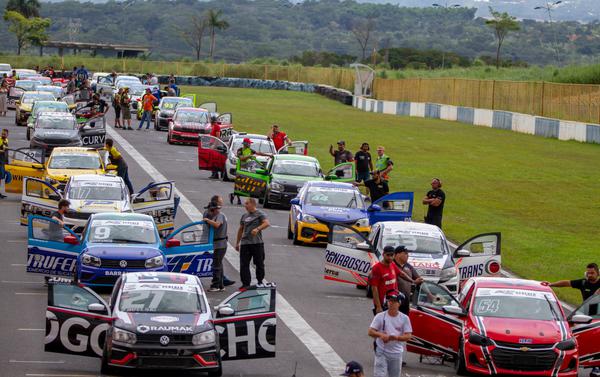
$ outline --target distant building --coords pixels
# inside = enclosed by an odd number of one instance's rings
[[[63,56],[66,50],[72,50],[74,56],[84,50],[90,51],[93,56],[99,55],[107,57],[128,58],[137,57],[140,55],[147,54],[150,50],[150,48],[145,46],[127,45],[116,44],[77,42],[59,41],[47,41],[40,49],[40,55],[43,55],[43,50],[56,49],[59,56]]]

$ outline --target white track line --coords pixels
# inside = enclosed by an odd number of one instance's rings
[[[345,362],[335,351],[303,318],[279,292],[277,294],[277,315],[308,349],[330,376],[337,376],[344,371]],[[129,154],[136,163],[149,175],[156,181],[166,181],[169,179],[160,172],[139,152],[125,139],[110,126],[107,125],[107,132],[111,138],[121,146],[122,150]],[[194,204],[179,190],[175,186],[174,191],[180,198],[180,202],[179,206],[185,213],[191,221],[201,221],[203,218],[202,214]],[[228,251],[225,256],[228,262],[239,272],[239,258],[236,258],[238,254],[235,250],[232,245],[228,243]]]

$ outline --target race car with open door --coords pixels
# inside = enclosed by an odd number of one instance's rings
[[[219,115],[216,113],[211,113],[202,108],[180,107],[175,110],[175,113],[169,122],[167,140],[168,144],[177,144],[198,145],[198,140],[200,135],[205,135],[210,134],[212,127],[212,117],[216,117],[216,122],[221,126],[221,134],[219,139],[226,142],[230,137],[233,131],[233,127],[231,123],[232,115],[229,113]]]

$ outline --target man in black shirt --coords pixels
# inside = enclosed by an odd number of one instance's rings
[[[334,146],[330,145],[329,152],[334,158],[334,164],[337,165],[342,163],[354,161],[353,156],[351,152],[345,149],[345,141],[340,139],[337,143],[338,149],[334,151],[333,147]]]
[[[599,268],[596,263],[589,263],[586,267],[585,279],[567,280],[563,280],[552,283],[546,282],[541,283],[553,287],[571,287],[580,290],[582,295],[583,301],[587,300],[590,297],[595,294],[600,294],[600,279]]]
[[[433,178],[431,184],[432,190],[429,191],[425,197],[422,202],[424,205],[428,205],[428,209],[427,214],[425,218],[425,223],[438,226],[440,228],[442,228],[442,218],[443,210],[445,202],[445,192],[441,189],[442,185],[441,181],[437,178]]]
[[[354,158],[356,165],[356,182],[366,181],[370,179],[369,175],[372,170],[373,172],[373,166],[371,156],[369,152],[369,143],[363,143],[359,151],[355,154]]]
[[[378,171],[374,171],[372,174],[373,178],[364,182],[365,187],[367,187],[369,191],[369,195],[372,203],[389,193],[389,188],[388,184],[385,180],[381,179],[381,173]]]

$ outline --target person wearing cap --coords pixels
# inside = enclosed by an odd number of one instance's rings
[[[399,311],[401,302],[407,299],[402,293],[396,290],[387,291],[385,296],[388,303],[388,310],[377,314],[374,318],[368,330],[368,335],[375,339],[376,344],[375,349],[374,372],[374,377],[400,377],[402,366],[402,360],[405,347],[405,342],[410,340],[412,335],[412,327],[409,317]]]
[[[212,258],[213,262],[212,264],[213,274],[211,285],[209,289],[210,292],[217,292],[226,290],[224,284],[223,261],[227,248],[227,232],[228,226],[226,216],[220,212],[221,206],[218,200],[211,200],[209,204],[205,207],[206,210],[203,215],[203,219],[209,226],[213,228],[214,232],[213,240],[214,250]]]
[[[330,145],[329,152],[334,158],[334,165],[336,165],[347,162],[353,162],[354,160],[352,153],[345,148],[345,141],[340,139],[337,143],[338,148],[335,150],[333,149],[333,145]]]
[[[213,138],[221,139],[221,124],[218,119],[217,115],[212,115],[210,118],[211,127],[210,136],[215,137]],[[219,172],[220,170],[223,175],[225,173],[224,172],[218,168],[214,168],[210,177],[208,178],[215,179],[219,179]]]
[[[377,157],[375,163],[375,169],[380,172],[383,180],[388,181],[389,179],[389,173],[393,168],[393,163],[391,159],[385,154],[385,147],[381,146],[377,146]]]
[[[403,274],[399,274],[397,283],[399,291],[404,294],[407,299],[402,301],[400,311],[406,315],[409,315],[410,305],[410,299],[413,285],[419,285],[424,281],[413,266],[408,262],[409,254],[409,250],[403,245],[399,245],[394,250],[394,263]]]
[[[355,361],[351,361],[346,364],[346,365],[344,373],[340,374],[340,376],[353,377],[364,377],[364,372],[363,368],[361,364]]]
[[[137,130],[141,130],[145,121],[147,121],[146,129],[148,130],[150,128],[152,117],[152,112],[154,107],[154,103],[157,99],[151,92],[151,88],[146,88],[145,94],[141,97],[141,103],[143,111],[142,117],[139,125]]]
[[[373,310],[374,314],[380,313],[386,309],[385,302],[385,293],[390,290],[397,290],[397,267],[393,264],[394,256],[394,246],[386,246],[383,251],[383,256],[381,261],[377,263],[372,267],[370,281],[369,281],[372,291],[374,308]]]
[[[256,155],[263,155],[260,153],[258,153],[251,148],[252,141],[248,137],[243,139],[242,147],[238,149],[236,154],[238,159],[240,163],[240,170],[249,170],[252,161],[256,162]],[[230,193],[230,203],[234,204],[233,203],[234,196],[236,196],[234,193]],[[237,196],[237,203],[238,205],[242,204],[239,196]]]
[[[423,204],[428,206],[427,214],[425,217],[425,223],[438,226],[441,230],[442,226],[442,220],[443,210],[445,202],[445,192],[441,189],[442,183],[439,178],[433,178],[431,182],[431,186],[432,190],[428,191],[425,197],[422,202]]]

